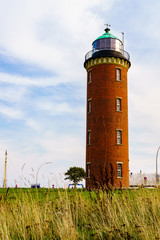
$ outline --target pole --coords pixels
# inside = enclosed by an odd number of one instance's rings
[[[43,163],[42,166],[41,164],[37,171],[36,178],[36,186],[35,186],[37,189],[37,184],[38,174],[41,167],[47,164],[51,164],[53,162],[45,162],[47,163]]]
[[[6,181],[7,167],[7,151],[6,149],[5,156],[5,170],[4,183],[4,188],[6,188]]]
[[[122,33],[122,40],[123,48],[122,49],[124,55],[124,32],[120,32]]]
[[[158,184],[158,153],[160,149],[160,145],[159,147],[156,154],[156,184]]]

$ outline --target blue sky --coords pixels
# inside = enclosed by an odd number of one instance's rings
[[[129,52],[131,57],[131,67],[128,73],[129,121],[130,171],[135,172],[155,172],[155,160],[156,152],[160,144],[160,110],[159,103],[160,97],[159,93],[160,89],[159,74],[160,33],[159,29],[160,17],[159,13],[160,5],[159,0],[133,0],[83,0],[79,1],[75,0],[34,0],[30,1],[26,0],[0,0],[0,172],[0,187],[3,183],[4,171],[4,155],[6,148],[8,152],[8,161],[7,182],[9,186],[14,186],[16,182],[20,186],[28,186],[34,182],[39,166],[47,162],[53,163],[44,165],[39,171],[38,180],[42,186],[50,186],[54,184],[61,187],[68,183],[64,181],[63,173],[71,166],[85,167],[86,86],[86,72],[83,66],[85,54],[91,50],[92,42],[104,32],[105,23],[111,24],[111,33],[121,39],[121,32],[125,32],[125,50]]]

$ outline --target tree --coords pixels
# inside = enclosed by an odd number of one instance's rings
[[[84,169],[80,167],[70,167],[65,174],[65,176],[68,176],[64,179],[66,180],[69,179],[67,180],[73,181],[74,185],[74,188],[76,188],[76,186],[78,183],[78,182],[83,180],[84,179],[85,179],[86,174]]]

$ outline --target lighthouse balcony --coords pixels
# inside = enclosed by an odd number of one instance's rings
[[[103,57],[116,57],[125,59],[129,61],[130,61],[130,57],[129,53],[122,49],[113,48],[109,47],[110,48],[97,48],[90,51],[85,55],[85,62],[91,59],[93,59]]]

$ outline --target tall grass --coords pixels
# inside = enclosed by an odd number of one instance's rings
[[[62,190],[28,189],[24,190],[20,189],[9,189],[8,192],[0,192],[0,239],[62,239],[66,240],[83,239],[148,239],[160,239],[160,189],[148,189],[128,190],[111,192],[99,191],[92,192],[77,190]]]

